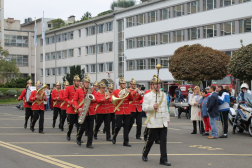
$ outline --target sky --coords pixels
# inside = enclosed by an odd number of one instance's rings
[[[72,15],[76,16],[75,20],[80,20],[81,16],[87,11],[88,11],[94,16],[104,11],[110,10],[110,6],[113,1],[114,0],[4,0],[4,18],[7,19],[8,17],[13,18],[16,20],[21,20],[21,23],[24,23],[24,19],[31,17],[33,21],[35,17],[40,19],[43,15],[43,10],[44,12],[44,17],[47,18],[60,18],[64,20],[68,20],[66,19],[71,15]]]

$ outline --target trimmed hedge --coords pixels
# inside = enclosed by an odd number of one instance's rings
[[[12,96],[17,95],[17,91],[13,89],[9,89],[6,93],[7,95]]]

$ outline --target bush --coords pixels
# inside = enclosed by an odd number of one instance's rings
[[[17,96],[20,96],[23,90],[24,89],[19,89],[17,93]]]
[[[9,89],[6,93],[7,95],[12,96],[17,95],[17,91],[13,89]]]
[[[25,88],[27,84],[27,81],[32,78],[29,76],[25,79],[24,79],[20,77],[15,79],[13,78],[12,77],[11,81],[5,83],[4,88]]]
[[[3,94],[0,90],[0,97],[3,97]]]

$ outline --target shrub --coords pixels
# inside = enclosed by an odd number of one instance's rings
[[[0,97],[3,97],[3,94],[0,90]]]
[[[17,91],[13,89],[9,89],[6,93],[7,95],[12,96],[17,95]]]

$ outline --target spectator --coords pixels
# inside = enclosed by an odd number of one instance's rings
[[[189,92],[188,95],[188,102],[189,108],[188,106],[189,110],[188,108],[189,112],[189,117],[191,120],[191,105],[189,103],[191,96],[193,93],[193,88],[189,88],[188,91]]]
[[[47,99],[47,102],[45,110],[48,111],[46,110],[50,110],[50,89],[48,89],[48,86],[45,91]]]
[[[210,93],[210,87],[206,87],[205,90],[208,92],[206,93]]]
[[[179,102],[179,88],[176,88],[175,91],[176,96],[175,101],[175,102]]]
[[[211,127],[209,121],[209,116],[207,112],[207,104],[209,97],[210,94],[206,92],[208,91],[205,90],[201,91],[201,94],[202,98],[200,99],[201,115],[203,118],[205,126],[205,133],[201,135],[204,136],[208,136],[209,134],[209,130],[211,130]]]
[[[204,128],[201,116],[199,114],[200,109],[199,106],[200,101],[201,97],[199,94],[200,94],[200,90],[199,86],[196,86],[194,89],[194,90],[193,94],[192,94],[189,102],[191,106],[191,121],[193,121],[193,132],[190,134],[197,134],[197,120],[199,124],[200,135],[201,134],[203,134],[204,130]]]
[[[223,89],[228,90],[226,91],[230,94],[228,95],[231,96],[231,92],[229,86],[225,86],[225,88]]]
[[[183,94],[182,93],[180,88],[179,91],[179,102],[183,102],[184,100]]]
[[[216,121],[215,121],[219,115],[218,108],[218,94],[214,91],[216,90],[215,86],[211,86],[210,89],[211,96],[210,94],[207,104],[207,109],[209,116],[209,121],[211,126],[211,130],[212,130],[211,136],[208,136],[208,139],[217,139],[217,134]]]
[[[169,106],[170,102],[171,98],[170,100],[170,95],[168,91],[166,92],[167,94],[167,100],[168,112],[170,114]]]
[[[221,120],[223,128],[223,135],[222,135],[218,138],[227,138],[228,128],[228,116],[230,108],[230,98],[229,93],[225,88],[224,90],[222,85],[217,85],[217,89],[216,89],[218,93],[219,105],[219,110],[221,118]]]

